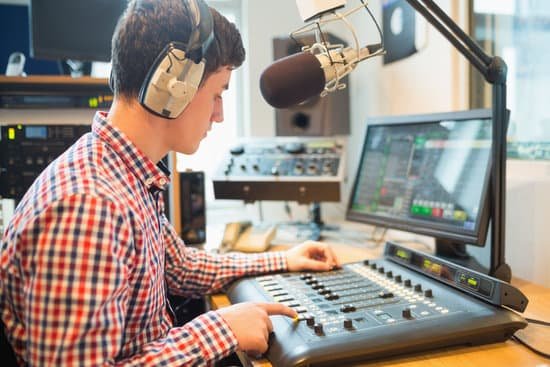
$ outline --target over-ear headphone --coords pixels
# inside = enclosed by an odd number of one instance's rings
[[[184,0],[188,5],[193,23],[191,34],[187,43],[178,42],[174,41],[165,46],[150,68],[141,87],[139,95],[139,101],[141,105],[151,112],[161,117],[173,119],[179,116],[196,94],[204,73],[205,64],[204,55],[214,38],[213,27],[213,20],[208,5],[202,0]]]

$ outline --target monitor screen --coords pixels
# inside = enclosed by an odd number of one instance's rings
[[[83,61],[110,61],[111,53],[111,38],[118,19],[126,7],[128,0],[88,0],[84,1],[66,0],[30,0],[29,14],[31,29],[31,55],[36,58],[63,60],[69,59]]]
[[[445,240],[463,244],[484,245],[488,228],[488,202],[490,182],[492,136],[492,117],[490,110],[474,110],[470,111],[427,115],[374,118],[368,121],[363,148],[347,211],[347,219],[432,236],[439,240]]]
[[[2,41],[0,44],[0,74],[4,74],[7,68],[10,55],[15,52],[22,52],[25,56],[24,72],[29,75],[56,75],[61,73],[57,62],[50,60],[41,60],[30,57],[29,50],[29,32],[28,5],[20,0],[0,0],[0,35],[2,35]]]

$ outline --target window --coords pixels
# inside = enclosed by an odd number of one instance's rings
[[[500,55],[508,65],[507,86],[507,106],[511,111],[510,123],[508,133],[508,156],[513,158],[550,160],[550,110],[548,106],[548,99],[550,80],[550,69],[547,61],[550,57],[550,50],[547,46],[550,39],[550,1],[544,0],[474,0],[472,12],[472,35],[490,55]],[[471,92],[472,100],[472,107],[489,107],[491,103],[491,86],[476,72],[472,72]]]
[[[212,129],[208,134],[208,137],[202,141],[198,150],[192,155],[177,154],[176,167],[178,171],[184,171],[188,169],[205,171],[205,192],[206,200],[210,206],[214,202],[213,186],[211,183],[211,179],[222,159],[229,150],[237,141],[238,137],[242,135],[243,128],[242,123],[243,120],[242,115],[242,67],[232,72],[230,83],[230,87],[223,95],[224,122],[220,124],[213,124]],[[229,20],[237,25],[237,29],[241,30],[240,23],[241,0],[209,0],[209,5],[216,9]]]

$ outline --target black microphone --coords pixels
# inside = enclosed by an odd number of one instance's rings
[[[286,108],[296,105],[322,93],[326,93],[345,88],[345,84],[341,83],[341,79],[352,71],[358,63],[381,49],[381,44],[375,44],[366,46],[358,50],[350,47],[333,49],[315,54],[308,50],[280,59],[265,69],[260,78],[260,90],[267,103],[276,108]]]
[[[276,108],[287,108],[298,104],[307,100],[312,97],[321,93],[324,89],[326,83],[323,69],[321,67],[321,63],[316,56],[311,53],[306,51],[291,55],[281,59],[266,68],[263,72],[260,78],[260,89],[263,97],[267,103]]]

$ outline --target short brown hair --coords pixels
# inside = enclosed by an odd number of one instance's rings
[[[111,84],[115,94],[129,98],[137,98],[142,84],[149,69],[158,55],[169,42],[176,41],[186,43],[192,30],[192,25],[187,0],[132,0],[118,22],[112,38],[112,52],[111,59],[112,63]],[[237,67],[241,65],[246,57],[240,34],[235,25],[214,9],[210,8],[213,19],[214,38],[205,55],[206,63],[204,80],[212,73],[224,66]]]

